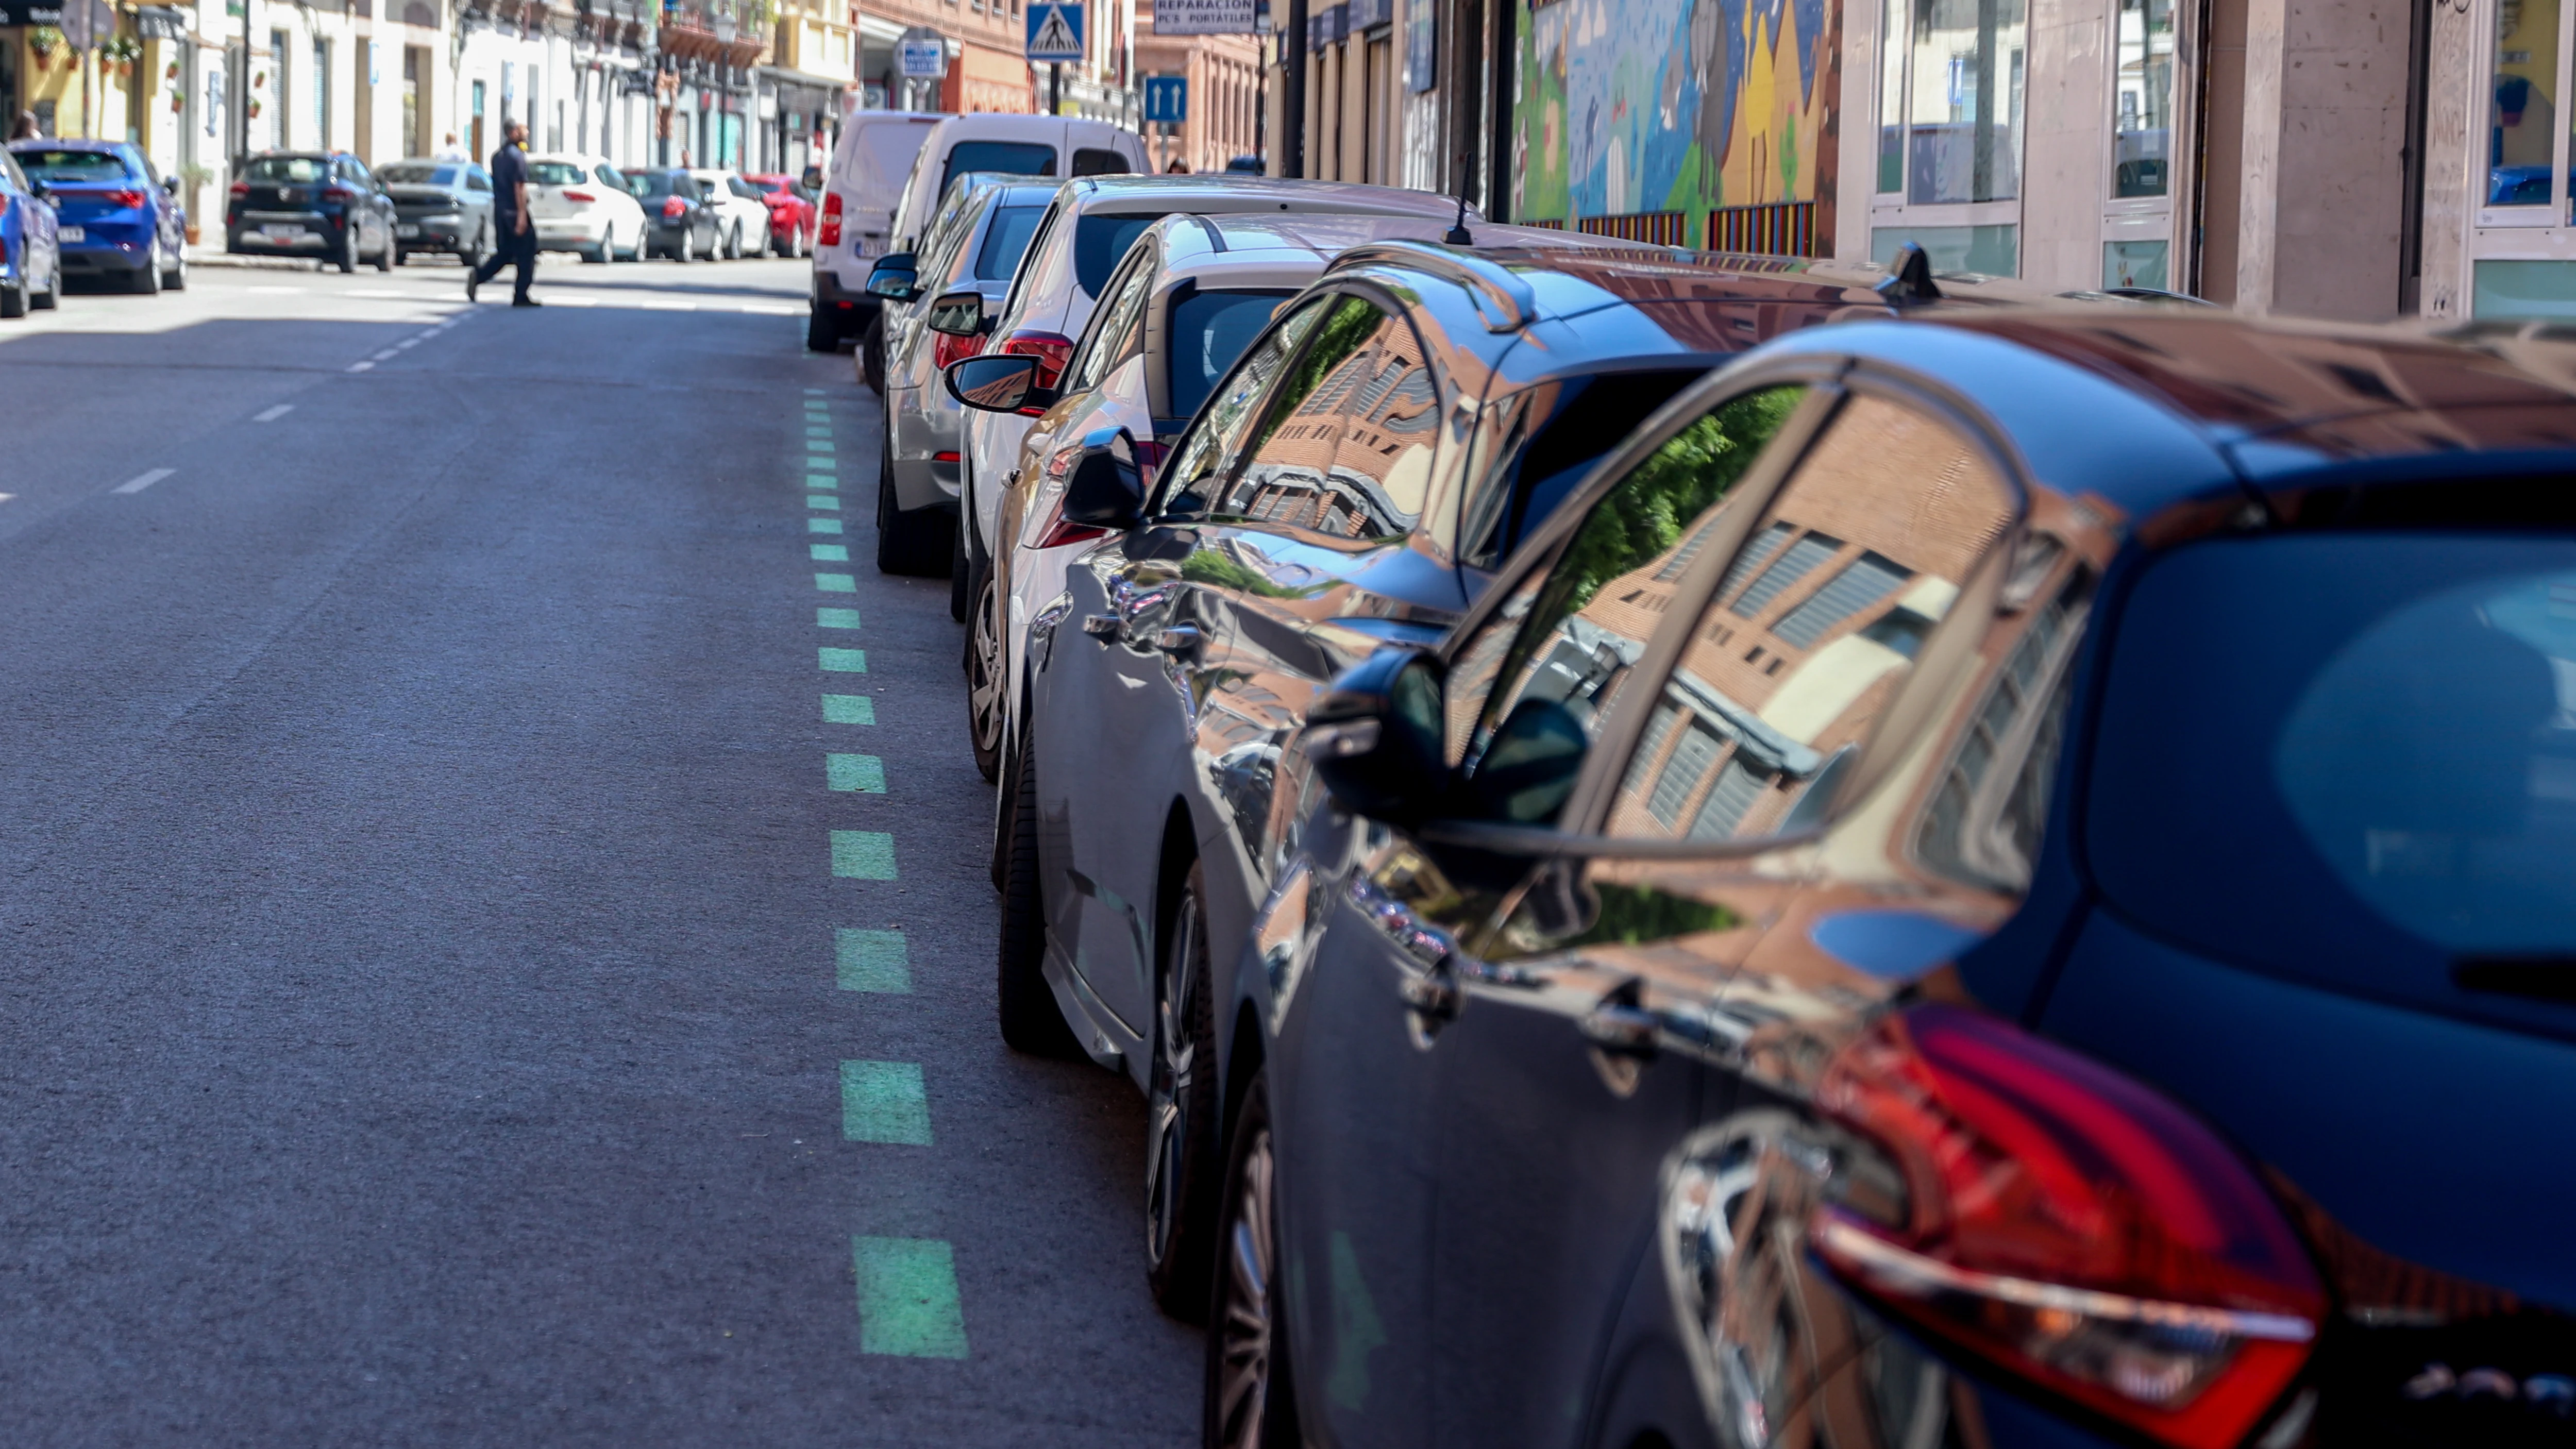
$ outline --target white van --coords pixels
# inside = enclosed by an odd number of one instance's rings
[[[1004,113],[928,116],[916,113],[853,112],[845,126],[828,182],[817,246],[809,349],[830,352],[842,341],[862,337],[876,318],[876,300],[864,292],[865,281],[877,256],[910,250],[955,177],[980,170],[1059,178],[1149,171],[1142,137],[1103,122],[1074,118]],[[878,223],[870,211],[859,223],[850,223],[863,181],[876,185],[887,175],[874,158],[894,152],[896,136],[855,140],[863,124],[933,123],[900,133],[909,147],[900,184],[869,196],[866,205],[884,204],[887,220]],[[845,192],[841,238],[833,242],[833,198]]]
[[[916,157],[945,116],[934,113],[856,110],[848,112],[824,180],[814,252],[808,347],[825,353],[861,336],[876,317],[877,300],[863,290],[873,259],[887,251],[894,217]]]

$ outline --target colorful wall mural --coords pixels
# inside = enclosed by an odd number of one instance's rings
[[[1840,0],[1517,0],[1519,49],[1514,109],[1515,220],[1563,219],[1656,212],[1682,212],[1691,245],[1702,245],[1711,208],[1831,200],[1835,170]]]

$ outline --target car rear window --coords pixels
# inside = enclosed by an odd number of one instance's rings
[[[1057,155],[1053,145],[1040,142],[958,141],[945,157],[940,194],[944,198],[950,184],[962,174],[981,171],[1048,177],[1056,176]]]
[[[558,186],[580,184],[589,180],[587,169],[579,166],[561,162],[539,161],[530,163],[529,170],[531,184]]]
[[[1046,208],[1042,205],[998,207],[989,225],[975,261],[973,272],[975,279],[982,281],[1006,280],[1013,275]]]
[[[253,159],[247,167],[246,178],[252,181],[275,184],[315,184],[325,180],[328,170],[328,161],[319,157],[270,156]]]
[[[685,180],[675,172],[631,171],[625,174],[631,191],[640,198],[655,199],[667,197],[673,193],[675,182]],[[679,191],[684,195],[695,195],[694,187],[682,186]]]
[[[14,150],[14,158],[28,178],[54,183],[112,182],[132,179],[134,174],[121,156],[109,151],[70,149]]]
[[[2154,563],[2131,591],[2116,630],[2085,808],[2087,848],[2106,896],[2149,927],[2218,957],[2379,995],[2450,997],[2453,970],[2540,958],[2576,973],[2576,538],[2415,533],[2351,533],[2232,540],[2192,545]]]
[[[378,176],[388,184],[432,185],[451,188],[458,181],[459,171],[457,167],[396,163],[380,168]]]
[[[910,172],[935,123],[927,122],[879,122],[863,124],[852,152],[852,182],[859,187],[892,187]]]
[[[1136,238],[1167,212],[1084,215],[1077,223],[1074,239],[1075,279],[1086,297],[1095,299]]]
[[[1262,330],[1291,292],[1282,290],[1189,291],[1172,304],[1167,335],[1170,415],[1184,420],[1196,414],[1210,392]]]

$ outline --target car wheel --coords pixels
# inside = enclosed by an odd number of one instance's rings
[[[1213,1449],[1285,1449],[1300,1442],[1287,1352],[1277,1219],[1276,1158],[1268,1113],[1266,1073],[1256,1074],[1246,1089],[1237,1117],[1222,1190],[1206,1348],[1203,1405],[1203,1443]]]
[[[745,256],[742,230],[740,224],[736,222],[730,230],[726,242],[724,254],[727,259],[741,259]]]
[[[479,268],[482,262],[488,257],[491,243],[488,221],[479,226],[475,241],[464,257],[465,265],[470,268]]]
[[[374,266],[381,273],[389,273],[398,259],[398,248],[389,226],[383,243],[375,258]]]
[[[29,311],[30,285],[23,281],[14,287],[0,286],[0,319],[17,319],[25,317]]]
[[[877,496],[877,563],[880,573],[921,577],[942,577],[946,571],[953,544],[944,531],[954,523],[949,513],[937,506],[907,511],[899,509],[894,483],[890,439],[881,454]]]
[[[125,289],[138,295],[155,296],[161,291],[161,271],[156,247],[154,254],[148,257],[143,265],[135,269],[127,280]]]
[[[859,343],[859,363],[862,379],[868,387],[882,397],[885,391],[884,372],[883,317],[882,308],[872,318]]]
[[[1002,915],[997,956],[998,1015],[1002,1038],[1013,1051],[1058,1058],[1078,1054],[1079,1047],[1043,976],[1044,930],[1038,875],[1036,778],[1033,755],[1024,742],[1017,755],[1017,776],[1010,788],[1016,796],[1003,820],[1010,833],[1002,891]]]
[[[184,247],[180,246],[172,249],[172,265],[164,271],[162,278],[163,289],[169,291],[185,291],[187,284],[187,264]]]
[[[836,351],[840,340],[837,324],[831,312],[820,300],[810,303],[806,345],[809,351],[827,354]]]
[[[613,261],[615,253],[615,239],[613,226],[604,230],[600,241],[595,248],[583,255],[584,264],[606,264]]]
[[[673,262],[684,265],[694,260],[695,237],[694,230],[684,226],[679,233],[679,237],[672,255]]]
[[[1148,1084],[1148,1129],[1145,1189],[1148,1287],[1160,1309],[1175,1317],[1194,1321],[1207,1310],[1215,1206],[1215,1049],[1206,927],[1204,866],[1193,860],[1162,943]]]
[[[342,244],[336,258],[337,269],[344,274],[353,274],[360,262],[361,228],[352,225],[344,231]]]
[[[968,690],[970,745],[978,770],[988,782],[999,778],[1004,733],[1008,722],[1003,678],[1007,663],[1004,632],[1009,606],[996,571],[988,565],[977,570],[976,590],[970,611],[965,643],[965,671]]]

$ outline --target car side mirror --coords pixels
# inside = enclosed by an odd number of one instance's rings
[[[1142,519],[1146,490],[1132,439],[1124,429],[1102,428],[1087,435],[1068,476],[1060,514],[1070,524],[1120,531],[1131,529]]]
[[[910,301],[919,295],[915,257],[911,252],[894,252],[879,258],[872,268],[865,284],[865,290],[872,295],[895,301]]]
[[[985,328],[982,294],[970,288],[939,295],[930,305],[926,322],[929,330],[951,336],[969,337],[981,335]]]
[[[163,191],[167,194],[175,196],[179,190],[179,183],[177,177],[165,177],[161,184]]]
[[[37,200],[52,203],[54,194],[50,185],[43,180],[30,178],[28,184],[29,195]]]
[[[1526,696],[1515,705],[1486,746],[1473,773],[1464,780],[1461,814],[1472,819],[1513,825],[1554,826],[1574,786],[1588,752],[1589,738],[1581,717],[1559,699]]]
[[[1381,648],[1337,678],[1310,710],[1301,744],[1336,803],[1352,812],[1408,828],[1441,814],[1450,777],[1442,751],[1443,685],[1436,656],[1407,645]]]
[[[1038,386],[1035,381],[1041,358],[1020,354],[972,356],[953,363],[943,372],[944,384],[952,397],[969,409],[1002,413],[1043,411],[1057,400],[1056,391]]]

